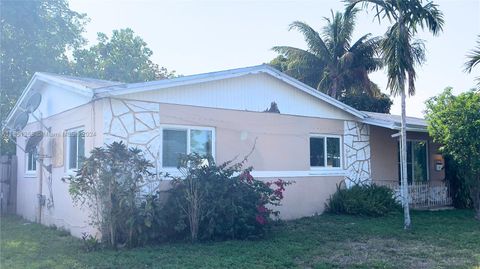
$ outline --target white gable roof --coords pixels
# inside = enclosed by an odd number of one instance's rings
[[[215,72],[214,72],[162,80],[147,82],[116,85],[95,90],[95,95],[98,97],[109,97],[162,89],[195,84],[226,79],[261,73],[269,75],[290,85],[301,91],[306,93],[313,97],[323,101],[352,115],[361,119],[365,118],[366,114],[355,109],[295,79],[265,64],[261,65]]]
[[[378,113],[359,111],[273,68],[268,65],[264,64],[255,66],[221,71],[187,76],[148,82],[136,83],[126,83],[88,78],[84,78],[46,73],[35,73],[14,107],[8,116],[5,123],[10,123],[19,111],[19,106],[28,100],[29,96],[41,88],[53,88],[58,87],[72,94],[71,96],[79,96],[76,105],[81,105],[91,100],[99,98],[120,96],[182,86],[193,85],[208,82],[240,77],[255,74],[264,74],[281,81],[316,99],[320,100],[330,105],[358,118],[364,123],[391,129],[400,129],[400,116]],[[425,132],[427,131],[427,124],[425,120],[420,118],[407,117],[407,130]]]

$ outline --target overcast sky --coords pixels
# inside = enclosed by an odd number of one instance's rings
[[[270,48],[276,45],[286,45],[305,48],[302,35],[294,31],[288,32],[288,25],[295,20],[304,21],[318,31],[325,25],[324,16],[330,16],[330,10],[343,10],[344,2],[330,0],[318,1],[282,1],[278,0],[262,1],[167,1],[142,0],[70,0],[72,10],[86,13],[91,20],[87,27],[86,37],[92,45],[96,42],[96,32],[103,32],[110,35],[112,30],[129,27],[145,40],[154,53],[153,62],[184,75],[194,74],[255,65],[268,62],[277,55]],[[407,100],[407,114],[411,116],[422,116],[425,99],[441,92],[447,86],[453,87],[456,93],[472,88],[475,84],[474,77],[480,74],[480,67],[476,69],[476,74],[468,75],[462,72],[467,53],[475,47],[476,36],[480,34],[480,0],[436,0],[444,14],[446,23],[442,35],[434,37],[427,33],[417,36],[426,41],[427,55],[427,63],[418,69],[417,94]],[[373,14],[362,11],[359,16],[354,37],[357,38],[366,33],[381,35],[385,32],[388,22],[380,26],[377,21],[373,21]],[[379,71],[371,76],[372,80],[381,86],[382,90],[387,93],[385,71]],[[397,97],[392,110],[392,114],[400,114],[400,103]]]

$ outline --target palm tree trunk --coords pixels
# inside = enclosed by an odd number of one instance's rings
[[[402,110],[401,119],[401,145],[400,150],[401,150],[400,154],[401,160],[400,165],[401,163],[401,194],[404,212],[404,229],[411,229],[411,222],[409,208],[408,178],[407,177],[407,148],[406,125],[406,100],[405,87],[403,83],[401,93],[401,106]]]

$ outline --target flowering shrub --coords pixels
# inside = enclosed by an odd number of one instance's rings
[[[196,154],[192,154],[184,157],[180,163],[179,168],[182,172],[182,176],[172,177],[173,188],[169,192],[170,196],[167,203],[163,208],[165,230],[173,229],[166,233],[176,238],[188,238],[195,241],[257,238],[263,236],[275,216],[280,213],[273,208],[280,205],[285,187],[290,183],[279,179],[273,182],[265,182],[254,179],[250,172],[252,168],[243,169],[243,162],[234,164],[230,161],[219,165],[210,157],[201,156]]]

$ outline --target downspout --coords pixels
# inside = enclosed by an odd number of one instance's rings
[[[38,193],[38,223],[41,224],[42,222],[42,205],[43,183],[43,155],[42,157],[38,159],[40,163],[39,170],[40,176],[39,174]],[[40,146],[40,143],[39,145],[39,149],[37,152],[37,156],[43,154],[43,147]],[[43,118],[41,114],[40,115],[40,125],[43,126]]]
[[[42,224],[42,204],[43,197],[42,199],[43,187],[43,158],[39,158],[40,165],[39,167],[39,171],[40,175],[39,175],[38,194],[38,223],[41,224]]]

